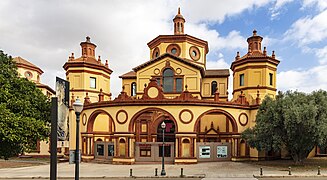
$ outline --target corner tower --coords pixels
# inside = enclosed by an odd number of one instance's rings
[[[73,96],[78,97],[82,100],[85,97],[87,92],[91,102],[97,102],[99,98],[98,96],[101,90],[104,95],[104,99],[106,100],[110,99],[111,94],[110,91],[110,76],[112,71],[108,66],[108,59],[103,64],[99,55],[97,60],[95,57],[95,53],[96,45],[91,42],[90,37],[86,37],[86,41],[80,43],[82,54],[82,56],[78,58],[74,58],[74,53],[70,56],[68,60],[63,67],[66,71],[66,78],[70,83],[70,96],[75,95]]]
[[[277,67],[280,61],[275,58],[275,54],[273,50],[271,56],[267,55],[266,47],[265,46],[262,52],[261,45],[263,38],[257,34],[255,29],[252,36],[247,39],[248,45],[248,53],[241,57],[238,52],[231,66],[231,70],[233,71],[233,99],[235,100],[241,93],[244,94],[248,101],[252,104],[258,96],[262,99],[267,95],[273,97],[276,95],[276,77]]]

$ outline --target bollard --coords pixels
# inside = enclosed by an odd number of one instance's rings
[[[158,176],[158,168],[155,168],[155,176]]]
[[[317,175],[321,175],[320,168],[320,166],[318,166],[318,171]]]
[[[287,175],[292,175],[291,172],[291,167],[289,167],[289,174]]]
[[[130,169],[130,177],[134,176],[132,174],[132,169]]]
[[[260,169],[260,176],[263,176],[263,171],[261,166]]]
[[[183,174],[183,168],[181,168],[181,173],[180,177],[181,177],[185,176]]]

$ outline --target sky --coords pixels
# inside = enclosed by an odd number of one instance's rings
[[[56,76],[65,79],[65,72],[62,67],[73,51],[76,58],[81,56],[80,42],[85,41],[85,36],[90,36],[93,43],[97,45],[96,54],[101,56],[102,62],[109,61],[109,68],[113,70],[111,77],[111,91],[115,98],[121,90],[121,81],[118,77],[150,59],[150,52],[146,44],[159,35],[173,34],[173,20],[179,6],[186,21],[184,33],[209,41],[209,52],[207,56],[207,69],[213,69],[230,68],[238,50],[243,56],[247,51],[247,39],[255,28],[263,39],[263,46],[267,46],[269,56],[274,49],[277,58],[280,62],[277,73],[277,89],[281,91],[292,90],[307,92],[320,89],[327,90],[327,0],[183,0],[135,0],[131,1],[123,0],[98,0],[94,1],[84,0],[53,0],[49,1],[39,0],[0,0],[0,50],[14,57],[19,56],[40,67],[45,72],[41,77],[42,83],[54,88]],[[233,87],[229,87],[230,92]]]

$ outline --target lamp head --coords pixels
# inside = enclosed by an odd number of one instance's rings
[[[161,127],[163,130],[166,126],[165,122],[163,121],[161,125]]]
[[[75,112],[80,113],[81,113],[81,112],[83,109],[83,104],[78,97],[77,98],[73,104],[73,108]]]

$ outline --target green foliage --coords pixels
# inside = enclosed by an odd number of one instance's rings
[[[258,110],[256,118],[256,125],[251,129],[246,129],[242,134],[243,137],[251,147],[255,147],[259,150],[264,150],[268,151],[272,150],[277,151],[283,148],[286,148],[295,162],[300,163],[304,160],[315,146],[318,145],[324,146],[327,142],[327,92],[321,90],[308,94],[297,92],[293,92],[289,91],[285,93],[279,92],[275,100],[269,97],[265,98]]]
[[[36,147],[37,140],[45,140],[49,134],[50,112],[50,104],[47,100],[47,97],[38,89],[34,83],[27,80],[27,79],[18,77],[17,68],[11,57],[9,57],[0,50],[0,158],[2,157],[6,159],[19,153],[28,152]]]

